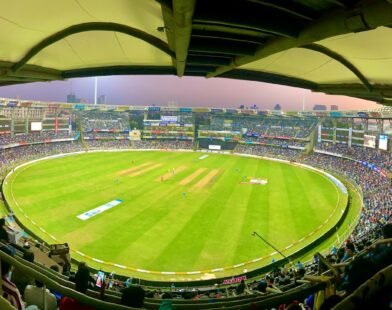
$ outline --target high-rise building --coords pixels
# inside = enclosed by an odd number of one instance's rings
[[[331,111],[335,111],[339,110],[338,105],[331,105],[330,108]]]
[[[67,103],[80,103],[80,99],[76,97],[77,96],[73,93],[71,93],[67,95]]]
[[[327,106],[326,105],[316,104],[315,104],[313,108],[313,110],[318,111],[325,111],[327,110]]]
[[[100,95],[97,99],[97,104],[105,104],[107,103],[107,99],[106,95],[102,94],[104,95]]]
[[[276,104],[273,109],[275,110],[279,110],[280,112],[281,108],[280,104]]]

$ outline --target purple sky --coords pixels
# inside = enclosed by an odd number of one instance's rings
[[[356,109],[365,109],[381,107],[373,102],[342,96],[331,96],[291,87],[248,81],[217,78],[209,79],[194,77],[186,77],[180,78],[173,76],[115,76],[111,77],[98,77],[98,95],[105,94],[109,104],[146,105],[165,105],[169,102],[175,102],[180,106],[237,107],[242,104],[248,106],[255,104],[261,109],[272,109],[275,104],[279,103],[283,110],[297,110],[302,109],[302,102],[304,95],[306,99],[306,109],[311,109],[314,104],[326,104],[328,108],[332,104],[337,104],[341,110]],[[48,101],[56,101],[65,102],[67,94],[73,92],[78,98],[83,98],[88,102],[93,102],[94,92],[94,78],[82,78],[70,80],[0,87],[0,97]]]

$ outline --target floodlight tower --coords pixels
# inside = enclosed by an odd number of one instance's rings
[[[98,77],[95,77],[94,80],[94,105],[98,104],[97,103],[97,89],[98,81]]]
[[[302,101],[302,110],[304,113],[305,109],[306,103],[306,98],[309,92],[306,90],[305,90],[303,94]]]

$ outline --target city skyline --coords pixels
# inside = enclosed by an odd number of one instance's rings
[[[256,104],[259,109],[272,109],[277,103],[285,110],[301,110],[304,102],[306,110],[312,110],[313,106],[317,104],[326,105],[329,109],[331,105],[338,105],[340,110],[352,110],[377,108],[382,106],[373,102],[342,96],[333,96],[320,93],[315,93],[308,90],[259,82],[218,78],[208,79],[197,77],[153,76],[112,76],[98,78],[98,96],[105,95],[107,99],[107,104],[126,105],[149,105],[164,106],[170,104],[193,107],[223,107],[236,108],[241,105],[250,106]],[[80,78],[66,81],[58,81],[42,83],[34,83],[0,87],[0,97],[47,101],[66,102],[68,94],[73,93],[78,98],[84,99],[89,103],[94,103],[94,78]]]

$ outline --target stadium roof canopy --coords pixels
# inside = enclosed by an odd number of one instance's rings
[[[28,82],[58,80],[76,77],[123,74],[167,74],[244,79],[294,86],[332,94],[342,94],[371,100],[392,105],[392,0],[155,0],[38,0],[30,1],[16,0],[8,1],[2,0],[0,6],[0,86]]]

